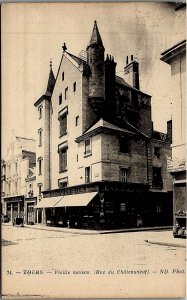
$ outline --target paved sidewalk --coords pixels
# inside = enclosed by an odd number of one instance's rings
[[[183,238],[174,238],[173,236],[172,229],[171,231],[167,232],[169,231],[165,232],[168,234],[163,234],[163,236],[161,237],[159,237],[159,241],[157,237],[153,238],[152,236],[149,240],[145,240],[147,243],[160,245],[174,247],[180,247],[185,248],[187,240]]]
[[[36,224],[34,225],[26,225],[23,227],[37,230],[41,230],[57,232],[67,233],[83,235],[97,235],[101,234],[124,233],[132,232],[155,231],[163,231],[163,236],[158,238],[156,235],[148,240],[145,240],[145,242],[152,244],[175,247],[180,247],[185,248],[186,246],[186,239],[176,238],[173,237],[172,230],[172,226],[158,227],[135,228],[107,230],[94,230],[80,229],[68,228],[58,227],[48,226],[40,224]],[[12,223],[3,223],[3,226],[13,226]]]
[[[109,230],[97,230],[81,229],[62,227],[47,226],[42,224],[37,224],[33,225],[24,225],[25,228],[29,228],[39,230],[55,231],[60,232],[66,232],[68,233],[85,235],[92,234],[109,234],[114,233],[131,232],[146,231],[150,231],[157,230],[155,231],[162,230],[171,230],[172,228],[172,226],[164,226],[152,227],[132,228],[113,229]],[[4,226],[13,226],[12,223],[3,223]]]

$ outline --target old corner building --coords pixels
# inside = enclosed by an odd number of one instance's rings
[[[139,81],[139,64],[131,57],[127,58],[124,70],[124,78],[116,76],[116,63],[112,55],[105,55],[105,49],[95,20],[90,41],[86,49],[76,56],[68,52],[64,43],[62,56],[56,77],[54,75],[50,63],[50,72],[46,92],[35,102],[35,106],[38,111],[38,126],[36,152],[36,181],[38,198],[36,207],[37,223],[59,226],[67,226],[81,228],[114,228],[144,226],[172,225],[172,188],[171,175],[166,172],[166,166],[167,156],[170,156],[171,130],[171,121],[168,121],[168,129],[167,134],[154,131],[151,116],[151,97],[140,90]]]

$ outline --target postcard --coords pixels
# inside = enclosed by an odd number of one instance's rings
[[[76,3],[2,3],[1,45],[2,55],[2,156],[1,163],[2,293],[2,299],[72,298],[181,298],[186,296],[186,162],[185,158],[186,114],[186,3],[162,2]]]

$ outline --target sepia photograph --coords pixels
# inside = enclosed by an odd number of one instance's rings
[[[3,299],[40,299],[101,298],[186,298],[186,223],[187,215],[186,192],[186,12],[186,2],[144,2],[78,3],[3,3],[1,9],[1,201],[1,273],[2,277],[1,292]]]

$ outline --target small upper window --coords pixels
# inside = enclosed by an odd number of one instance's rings
[[[121,168],[120,171],[120,181],[124,183],[128,181],[129,171],[129,169],[125,168]]]
[[[62,74],[62,81],[64,81],[64,71]]]
[[[89,183],[90,181],[90,167],[86,167],[85,170],[85,183]]]
[[[76,126],[80,125],[79,124],[79,116],[77,116],[75,122],[76,120]]]
[[[130,140],[126,138],[127,139],[121,139],[119,140],[120,146],[120,152],[123,153],[130,153],[131,151],[131,145]]]
[[[65,92],[65,100],[67,100],[68,96],[68,87],[66,87]]]
[[[73,85],[73,92],[77,91],[76,90],[76,82],[74,82]]]
[[[158,159],[160,156],[160,147],[154,147],[154,154]]]
[[[41,105],[38,109],[39,113],[39,119],[42,118],[42,107]]]
[[[85,154],[84,152],[85,155],[90,154],[91,154],[91,141],[92,140],[88,139],[86,140],[85,141]]]
[[[42,173],[42,158],[38,158],[38,172],[39,170],[38,174],[41,175]]]
[[[38,130],[39,138],[39,146],[42,146],[42,129],[40,129]]]
[[[59,97],[59,105],[63,104],[62,103],[62,94],[60,94]]]

